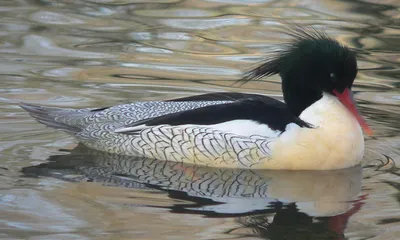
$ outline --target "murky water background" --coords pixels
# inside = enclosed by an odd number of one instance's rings
[[[400,239],[400,172],[396,165],[400,167],[400,56],[400,3],[395,0],[334,1],[208,0],[158,1],[122,0],[2,0],[0,7],[0,239],[340,239],[343,233],[347,239]],[[16,105],[19,101],[66,107],[96,107],[141,100],[158,100],[214,91],[237,91],[263,93],[281,98],[279,77],[240,86],[232,84],[247,70],[288,38],[277,31],[283,26],[279,19],[318,27],[357,50],[360,69],[354,90],[362,112],[376,133],[366,140],[366,154],[363,167],[331,172],[284,172],[211,169],[160,162],[125,158],[97,152],[78,146],[64,133],[47,128],[37,123]]]

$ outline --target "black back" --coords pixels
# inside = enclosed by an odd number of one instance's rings
[[[171,101],[203,101],[203,99],[212,100],[228,100],[237,99],[232,102],[208,106],[186,111],[166,115],[140,121],[125,127],[131,127],[145,124],[146,126],[167,125],[182,125],[186,124],[207,125],[217,124],[234,120],[251,120],[261,124],[265,124],[274,130],[284,131],[288,123],[295,123],[302,127],[310,127],[310,125],[300,119],[291,112],[284,103],[272,98],[265,96],[253,94],[229,93],[214,93],[212,94],[208,94],[173,100]]]

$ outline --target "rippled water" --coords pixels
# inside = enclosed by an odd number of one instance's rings
[[[400,239],[400,170],[400,117],[399,69],[400,57],[400,3],[396,0],[333,1],[213,0],[153,0],[149,1],[131,0],[2,0],[0,6],[0,239],[340,239],[343,235],[350,239]],[[20,101],[66,107],[96,107],[141,100],[158,100],[214,91],[235,91],[263,93],[280,98],[280,79],[276,77],[239,86],[233,84],[242,74],[288,37],[278,31],[282,26],[282,20],[295,22],[301,25],[314,25],[357,50],[360,70],[354,87],[361,111],[375,131],[375,136],[366,139],[366,154],[362,168],[323,172],[286,172],[213,169],[162,162],[128,158],[101,153],[79,146],[69,136],[38,124],[16,105]]]

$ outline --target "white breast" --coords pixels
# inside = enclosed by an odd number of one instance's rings
[[[364,143],[363,134],[358,122],[348,110],[333,96],[329,94],[324,94],[322,98],[303,111],[300,116],[301,119],[313,125],[315,128],[301,128],[297,125],[293,123],[288,125],[285,132],[279,136],[277,140],[271,144],[272,160],[265,163],[267,168],[278,169],[308,169],[321,170],[345,168],[359,164],[362,159],[364,151]]]

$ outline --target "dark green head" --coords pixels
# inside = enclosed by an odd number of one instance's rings
[[[298,115],[306,108],[321,98],[324,91],[333,95],[336,92],[342,93],[346,89],[351,89],[357,73],[357,65],[355,53],[351,51],[345,46],[332,39],[322,32],[311,28],[296,28],[289,33],[296,39],[287,45],[286,49],[281,51],[274,57],[255,69],[249,72],[246,77],[247,80],[256,79],[279,73],[282,80],[282,88],[285,101],[294,114]]]

